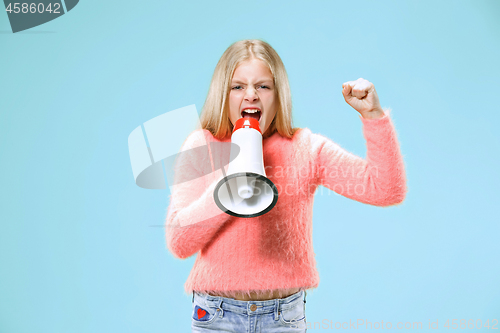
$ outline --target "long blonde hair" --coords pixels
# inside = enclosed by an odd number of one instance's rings
[[[277,131],[283,137],[291,138],[299,128],[294,128],[292,124],[292,107],[291,94],[287,74],[283,62],[277,53],[267,42],[260,40],[242,40],[234,43],[228,47],[221,57],[215,68],[208,94],[203,107],[200,121],[202,129],[206,129],[211,132],[213,136],[220,140],[230,137],[233,129],[233,125],[230,120],[228,115],[229,111],[228,102],[232,77],[237,66],[242,62],[253,59],[259,59],[266,63],[270,69],[274,79],[277,101],[277,113],[266,133],[270,133],[265,137],[269,136]]]

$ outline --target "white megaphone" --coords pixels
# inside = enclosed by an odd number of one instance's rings
[[[270,211],[276,205],[278,198],[278,192],[276,187],[266,176],[263,160],[263,155],[262,134],[260,130],[258,119],[248,117],[238,119],[235,123],[230,142],[236,145],[231,145],[230,160],[227,173],[217,184],[214,191],[214,200],[218,207],[227,214],[238,217],[250,218],[262,215]]]

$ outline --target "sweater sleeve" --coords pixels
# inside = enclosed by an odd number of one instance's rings
[[[171,187],[171,194],[165,223],[167,248],[172,252],[175,257],[183,259],[191,256],[203,248],[216,234],[219,229],[231,216],[221,211],[214,202],[213,193],[218,179],[222,178],[222,173],[219,169],[220,176],[214,182],[207,179],[213,179],[213,174],[206,173],[206,166],[210,164],[210,159],[203,148],[207,148],[203,132],[199,130],[192,133],[186,140],[177,156],[174,168],[174,183]],[[200,149],[192,149],[197,147]]]
[[[367,204],[384,207],[402,203],[407,191],[404,164],[394,126],[390,117],[390,109],[386,109],[384,117],[373,119],[366,119],[360,116],[363,126],[363,131],[367,146],[366,160],[347,151],[331,140],[321,135],[312,134],[312,148],[313,156],[316,160],[317,179],[318,183],[348,198]]]

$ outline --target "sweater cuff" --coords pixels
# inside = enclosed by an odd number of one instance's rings
[[[389,117],[390,119],[390,114],[392,110],[391,108],[385,108],[387,109],[383,109],[384,113],[384,116],[380,118],[376,118],[370,119],[372,118],[365,118],[360,115],[359,116],[363,123],[364,124],[375,123],[379,123],[385,121],[383,120],[387,121]]]
[[[392,140],[396,138],[395,129],[390,114],[392,110],[390,109],[384,109],[385,116],[379,118],[369,119],[361,117],[361,120],[363,124],[363,128],[364,136],[368,143],[368,144],[372,143],[376,146],[384,146],[388,140]],[[397,142],[392,143],[397,145]]]

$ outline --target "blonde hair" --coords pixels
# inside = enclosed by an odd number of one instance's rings
[[[245,61],[253,59],[258,59],[267,64],[273,76],[277,101],[277,113],[265,134],[266,138],[277,131],[283,137],[291,138],[299,128],[294,128],[292,124],[292,109],[291,94],[287,74],[283,62],[277,53],[268,43],[261,40],[242,40],[234,43],[228,47],[221,57],[215,68],[208,94],[203,107],[200,121],[202,129],[206,129],[211,132],[213,136],[220,140],[230,137],[233,129],[233,125],[229,118],[229,112],[228,99],[230,91],[231,81],[235,70],[239,64]]]

